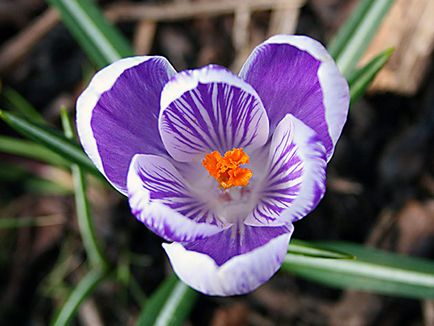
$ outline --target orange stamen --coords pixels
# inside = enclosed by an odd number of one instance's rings
[[[219,183],[222,188],[227,189],[236,186],[244,186],[248,185],[249,181],[253,174],[251,170],[247,168],[241,168],[240,165],[249,163],[249,156],[244,152],[242,148],[235,148],[229,151],[228,151],[222,156],[219,152],[215,151],[206,155],[202,162],[203,166],[206,168],[210,175],[214,177]]]

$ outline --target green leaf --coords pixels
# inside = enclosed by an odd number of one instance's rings
[[[53,326],[67,325],[72,319],[81,303],[91,294],[104,279],[108,275],[109,267],[106,259],[103,255],[95,235],[93,223],[90,215],[88,203],[86,197],[84,176],[79,166],[74,163],[72,167],[75,186],[75,190],[78,222],[81,234],[88,257],[91,263],[92,269],[79,283],[55,317],[52,322]],[[61,113],[62,124],[64,128],[66,136],[70,139],[74,137],[72,125],[66,111],[63,107]]]
[[[22,96],[16,91],[8,87],[3,90],[2,94],[3,96],[11,106],[13,110],[19,112],[26,118],[32,121],[39,123],[46,123],[46,122],[40,113]]]
[[[36,226],[39,227],[56,225],[64,223],[64,221],[61,216],[57,215],[47,215],[49,216],[30,217],[26,217],[4,218],[0,218],[0,229],[11,229]]]
[[[339,30],[336,36],[330,41],[328,46],[328,50],[332,57],[336,59],[344,49],[347,43],[348,43],[360,24],[367,13],[372,4],[376,0],[361,0],[359,2],[349,18],[345,23]]]
[[[86,298],[92,294],[94,290],[105,278],[108,274],[107,270],[102,270],[96,269],[90,271],[78,284],[72,292],[65,303],[55,317],[51,323],[51,325],[56,326],[61,326],[68,325],[75,314],[77,310],[80,305]]]
[[[349,20],[348,28],[346,24],[343,28],[342,36],[338,33],[337,41],[333,43],[331,47],[336,60],[337,64],[344,76],[349,77],[354,70],[380,25],[384,17],[393,3],[393,0],[378,0],[376,1],[371,1],[371,4],[366,3],[362,3],[358,9],[361,10],[354,13],[356,17]],[[347,29],[352,31],[347,31]]]
[[[173,275],[166,279],[163,283],[153,294],[148,300],[140,314],[137,324],[139,326],[155,325],[164,326],[169,325],[171,326],[182,325],[184,321],[192,309],[197,296],[197,293],[179,280],[175,275]]]
[[[86,194],[86,183],[85,176],[81,168],[76,164],[72,164],[71,168],[73,177],[75,193],[75,199],[78,224],[86,252],[91,265],[94,268],[100,268],[104,269],[108,268],[108,264],[96,236],[93,220],[90,213],[90,209]],[[60,114],[66,137],[71,140],[74,138],[73,128],[66,109],[62,108]]]
[[[0,152],[19,156],[37,160],[52,165],[65,167],[68,166],[68,162],[59,155],[52,151],[34,142],[0,135]]]
[[[28,175],[27,171],[23,168],[15,164],[8,163],[0,161],[0,179],[1,181],[10,182],[16,182],[16,181],[21,179],[27,177]]]
[[[348,80],[350,87],[350,93],[351,105],[355,102],[363,95],[370,84],[378,73],[384,66],[386,64],[393,53],[394,49],[391,48],[384,51],[375,57],[363,67],[358,70],[350,76]]]
[[[91,0],[47,0],[50,4],[58,9],[62,17],[63,22],[95,65],[100,68],[104,67],[120,58],[133,55],[132,49],[121,33],[107,21],[100,11]]]
[[[72,193],[72,189],[58,182],[43,177],[31,176],[27,176],[22,182],[24,185],[26,191],[32,193],[39,195],[68,195]]]
[[[2,187],[8,187],[8,184],[13,183],[19,184],[25,191],[40,195],[67,195],[71,194],[72,190],[67,184],[58,181],[49,177],[36,175],[31,166],[21,166],[15,163],[15,164],[0,162],[0,180],[5,183]],[[13,194],[9,192],[2,193],[5,198],[13,196]]]
[[[327,249],[317,245],[314,245],[308,242],[300,240],[292,239],[288,248],[288,253],[296,255],[300,255],[319,258],[338,259],[354,259],[355,257],[349,254],[344,253],[339,251]]]
[[[24,136],[50,149],[65,159],[78,165],[87,171],[102,179],[101,175],[94,165],[88,158],[77,143],[67,139],[60,133],[46,126],[42,126],[22,118],[12,113],[3,111],[0,110],[0,118],[4,120],[8,125]]]
[[[434,262],[399,255],[344,242],[319,242],[318,245],[333,250],[348,252],[357,257],[357,260],[341,260],[318,258],[288,254],[283,264],[282,268],[297,275],[332,287],[358,289],[377,293],[414,298],[434,298]]]

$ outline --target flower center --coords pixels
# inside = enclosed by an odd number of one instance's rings
[[[242,148],[235,148],[226,152],[223,157],[218,151],[215,151],[205,155],[202,164],[212,177],[213,176],[219,183],[221,188],[226,189],[237,186],[247,186],[253,174],[250,169],[240,167],[240,165],[249,163],[249,156],[244,152]]]

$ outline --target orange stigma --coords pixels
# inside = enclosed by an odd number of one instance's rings
[[[201,164],[206,168],[210,175],[215,178],[223,189],[228,189],[237,186],[244,186],[248,185],[249,181],[253,174],[251,170],[247,168],[242,168],[238,166],[249,163],[249,156],[244,152],[242,148],[235,148],[226,152],[223,157],[217,150],[211,153],[206,155]]]

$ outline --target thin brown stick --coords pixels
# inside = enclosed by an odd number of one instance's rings
[[[434,10],[434,1],[430,0],[396,0],[391,8],[374,39],[371,43],[366,53],[362,59],[360,64],[364,64],[380,52],[392,46],[395,50],[389,61],[377,76],[372,85],[371,91],[376,92],[390,91],[408,95],[412,95],[417,92],[429,67],[434,49],[434,26],[433,22]]]
[[[177,1],[174,3],[163,5],[153,5],[129,3],[121,3],[113,6],[105,11],[106,17],[114,22],[125,21],[147,21],[143,24],[148,26],[139,30],[137,37],[143,37],[139,33],[146,32],[150,37],[153,22],[164,21],[170,21],[186,19],[190,19],[199,16],[216,16],[226,14],[233,14],[239,7],[238,1],[230,0],[223,0],[219,1],[201,2]],[[0,75],[3,75],[17,66],[31,50],[59,21],[59,14],[53,9],[49,9],[44,13],[33,21],[30,25],[19,34],[4,44],[0,49]],[[284,6],[286,10],[296,10],[304,4],[305,0],[246,0],[249,11],[253,11],[270,10],[279,6]],[[144,43],[152,43],[152,37],[141,45],[140,52],[144,52],[150,45]]]
[[[136,55],[144,55],[149,53],[151,49],[155,34],[156,30],[156,24],[154,21],[144,20],[139,22],[136,28],[136,31],[134,37],[134,47]]]
[[[240,0],[234,14],[235,14],[232,32],[233,43],[236,53],[236,57],[231,67],[234,71],[238,71],[247,57],[250,52],[251,47],[250,42],[250,31],[251,11],[250,2],[247,0]]]
[[[170,21],[186,19],[190,19],[199,16],[214,16],[234,13],[239,6],[238,1],[230,0],[221,0],[219,1],[212,1],[189,3],[177,2],[164,5],[152,5],[136,3],[122,3],[113,5],[106,11],[107,17],[113,21],[134,21],[141,20]],[[305,2],[300,0],[249,0],[248,5],[251,11],[270,10],[280,3],[285,3],[286,8],[292,8],[297,9]]]
[[[236,50],[238,52],[245,48],[249,41],[249,28],[251,17],[251,11],[247,0],[239,0],[239,4],[235,11],[234,22],[232,32],[233,43]]]
[[[4,44],[0,50],[0,75],[2,75],[19,64],[33,46],[39,42],[59,21],[59,14],[53,9],[49,9],[31,23],[29,27],[24,30],[16,36]]]
[[[422,304],[424,321],[424,325],[434,325],[434,300],[424,300]]]
[[[268,32],[268,37],[276,34],[294,34],[298,21],[299,14],[299,10],[295,9],[286,2],[277,4],[272,13],[270,20],[270,24]],[[300,5],[304,5],[305,1],[300,1]]]

